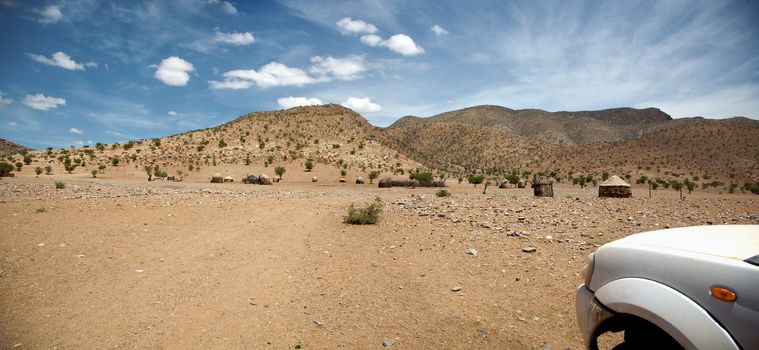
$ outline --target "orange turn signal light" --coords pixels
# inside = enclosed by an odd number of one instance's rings
[[[720,287],[714,287],[709,291],[711,291],[711,295],[716,298],[724,301],[731,302],[735,301],[737,298],[736,294],[732,291],[726,288]]]

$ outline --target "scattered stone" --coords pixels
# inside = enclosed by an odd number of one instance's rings
[[[484,328],[479,328],[478,331],[480,334],[486,334],[490,331],[488,330],[490,329],[482,327]]]
[[[40,247],[44,247],[45,245],[45,243],[38,243],[37,246]]]
[[[136,269],[135,272],[140,273],[144,272],[144,270],[142,269]]]
[[[318,320],[314,320],[313,322],[318,326],[322,326],[323,324],[324,323]]]
[[[451,291],[457,292],[461,290],[461,287],[459,286],[455,286],[451,288]]]
[[[394,346],[395,342],[396,341],[392,339],[388,339],[384,341],[383,342],[383,347],[388,348]]]
[[[522,248],[522,251],[526,253],[533,253],[537,251],[537,248],[533,247],[526,247]]]
[[[472,248],[467,248],[465,252],[465,253],[473,256],[477,256],[478,252],[476,249]]]

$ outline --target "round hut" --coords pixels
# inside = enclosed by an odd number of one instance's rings
[[[518,180],[517,184],[517,188],[525,188],[526,186],[526,184],[524,180],[520,179],[521,180]]]
[[[318,180],[317,176],[313,176],[311,180],[313,182],[317,182]]]
[[[393,180],[390,178],[384,178],[378,182],[378,187],[381,188],[391,188],[393,185]]]
[[[627,183],[618,176],[614,175],[605,181],[600,184],[598,188],[599,193],[598,196],[601,197],[624,198],[632,198],[631,185]]]
[[[356,178],[355,183],[358,184],[364,184],[364,179],[360,176]]]
[[[223,183],[224,179],[222,175],[219,173],[214,173],[212,176],[210,183]]]
[[[543,197],[553,197],[552,181],[548,180],[549,179],[545,177],[541,177],[532,183],[532,187],[534,192],[534,196]]]
[[[223,178],[223,182],[234,182],[233,178],[231,176],[227,176]]]
[[[265,174],[261,173],[258,178],[259,184],[264,185],[272,185],[272,182],[270,177]]]

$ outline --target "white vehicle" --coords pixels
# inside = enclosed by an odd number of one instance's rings
[[[624,342],[614,349],[759,349],[759,225],[719,225],[677,228],[636,234],[604,245],[588,257],[588,264],[583,270],[585,283],[578,288],[576,296],[577,320],[588,349],[598,349],[597,339],[602,333],[624,331]]]

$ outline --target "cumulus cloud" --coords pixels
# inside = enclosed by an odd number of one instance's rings
[[[65,53],[60,51],[54,53],[50,59],[42,55],[33,54],[29,54],[30,58],[31,58],[35,61],[49,65],[62,68],[69,70],[85,70],[85,67],[97,67],[97,62],[88,62],[84,64],[78,63]]]
[[[341,58],[335,58],[331,56],[324,58],[320,56],[315,56],[310,59],[314,64],[310,69],[311,73],[319,75],[324,79],[329,80],[333,78],[341,80],[353,80],[358,78],[359,74],[366,70],[363,58],[360,56],[351,55]]]
[[[336,24],[340,29],[341,33],[345,35],[352,35],[366,33],[372,34],[377,32],[378,30],[375,26],[362,20],[354,20],[349,17],[345,17],[336,22]]]
[[[39,23],[50,24],[54,24],[58,22],[63,18],[63,14],[61,11],[59,6],[54,5],[50,5],[37,12],[41,15],[38,19]]]
[[[404,34],[397,34],[392,36],[388,39],[383,41],[380,45],[384,46],[395,52],[405,56],[413,56],[424,53],[424,49],[420,46],[415,43],[412,38]]]
[[[439,36],[444,35],[449,33],[447,30],[442,27],[438,25],[434,25],[429,29],[437,35]]]
[[[386,47],[390,50],[405,56],[415,56],[424,53],[424,49],[415,43],[412,38],[404,34],[398,34],[391,36],[388,40],[383,40],[380,36],[372,34],[362,36],[360,40],[363,44],[375,47],[376,46]]]
[[[46,111],[47,110],[56,108],[59,106],[66,106],[66,100],[62,98],[51,97],[40,94],[35,95],[26,95],[22,102],[24,104],[34,109]]]
[[[317,82],[317,80],[311,77],[303,70],[296,68],[292,68],[277,62],[272,62],[263,66],[258,70],[233,70],[224,73],[224,81],[208,81],[212,89],[244,89],[249,88],[255,85],[264,88],[275,86],[300,86]]]
[[[80,129],[72,127],[72,128],[69,129],[69,132],[75,134],[84,134],[84,132]]]
[[[177,112],[173,111],[169,111],[167,114],[170,116],[175,117],[173,116],[178,116],[179,114]]]
[[[7,95],[4,92],[0,91],[0,106],[3,106],[11,104],[13,101],[13,99],[8,98],[4,97]]]
[[[11,128],[17,127],[18,125],[18,123],[14,122],[8,122],[6,125]]]
[[[381,37],[377,35],[373,34],[367,34],[369,35],[365,35],[361,36],[360,40],[363,44],[368,45],[373,47],[378,45],[383,41]]]
[[[255,42],[254,36],[249,32],[240,33],[236,32],[229,33],[217,32],[214,41],[237,46],[244,46],[252,44]]]
[[[287,109],[295,107],[304,106],[308,106],[319,105],[323,104],[322,100],[315,98],[299,97],[295,97],[289,96],[291,97],[285,97],[277,99],[278,104],[284,109]]]
[[[191,72],[195,70],[193,65],[189,62],[175,56],[173,56],[163,60],[156,71],[154,76],[165,84],[171,86],[186,86],[190,78],[189,72]]]
[[[350,97],[344,102],[340,104],[343,106],[349,108],[357,112],[362,113],[368,113],[380,111],[382,107],[378,104],[371,101],[370,97],[360,98],[354,97]]]

